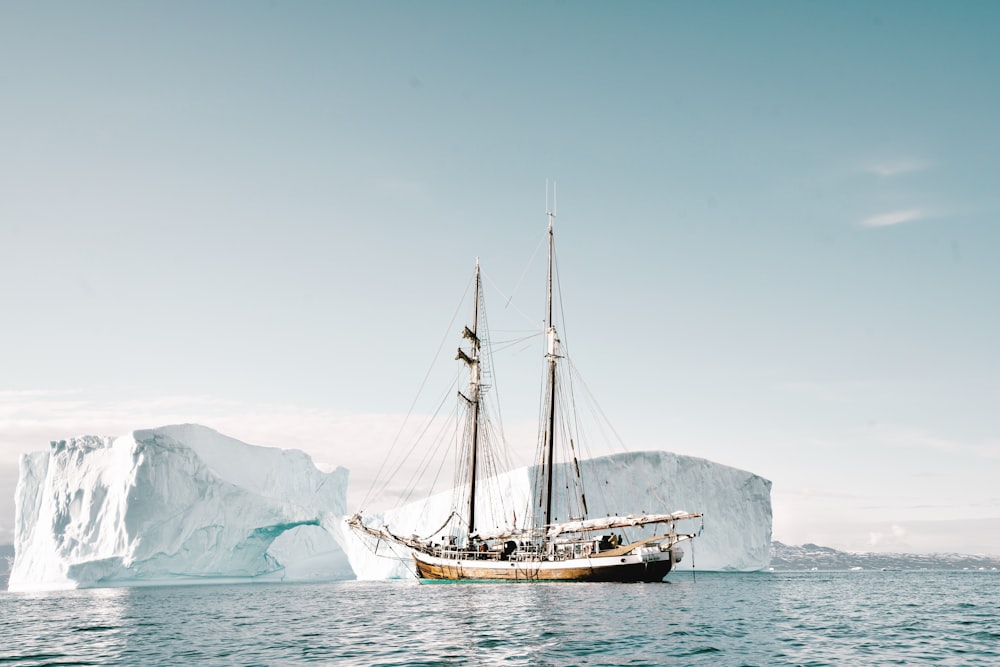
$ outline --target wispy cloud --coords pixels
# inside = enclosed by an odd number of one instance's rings
[[[863,166],[863,171],[885,177],[894,176],[907,173],[925,170],[931,167],[931,163],[925,160],[912,158],[898,158],[896,159],[886,160],[870,163]]]
[[[885,530],[869,531],[869,544],[874,548],[885,548],[889,547],[898,548],[902,550],[909,550],[909,546],[906,541],[906,537],[908,533],[907,529],[897,524],[893,524]]]
[[[861,226],[872,227],[880,227],[896,225],[921,219],[927,217],[926,212],[920,209],[902,209],[869,217],[861,221]]]
[[[430,415],[412,413],[407,420],[402,414],[348,413],[304,406],[248,403],[201,395],[176,395],[120,398],[106,391],[3,391],[0,406],[0,467],[15,468],[20,454],[47,448],[49,442],[84,435],[117,436],[139,429],[184,423],[199,423],[251,444],[303,450],[311,456],[319,469],[329,470],[341,465],[351,471],[350,505],[355,508],[372,484],[383,458],[401,470],[395,481],[402,485],[413,479],[420,457],[409,455],[413,443],[423,443],[423,433],[440,433],[440,424]],[[440,478],[450,481],[450,471]]]

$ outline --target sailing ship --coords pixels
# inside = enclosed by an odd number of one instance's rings
[[[459,394],[466,416],[463,464],[467,473],[465,484],[456,487],[458,499],[441,528],[429,537],[396,534],[386,525],[379,527],[366,524],[360,512],[347,519],[348,527],[372,542],[398,545],[411,556],[416,577],[422,582],[544,582],[567,581],[606,582],[661,582],[684,555],[680,543],[695,538],[700,532],[679,532],[676,524],[703,517],[700,513],[677,512],[624,514],[587,518],[586,496],[579,487],[579,514],[559,522],[554,514],[557,439],[564,433],[558,426],[559,366],[565,359],[553,317],[554,247],[554,209],[545,208],[548,219],[545,336],[545,372],[539,441],[540,460],[534,492],[535,521],[518,529],[515,512],[512,523],[486,528],[477,521],[477,492],[483,482],[484,431],[491,430],[484,414],[485,364],[489,355],[484,354],[480,310],[482,287],[478,258],[475,270],[475,293],[472,323],[461,331],[468,348],[459,348],[456,358],[469,370],[468,390]],[[643,534],[632,542],[623,536],[637,527]],[[570,469],[576,472],[578,484],[582,484],[575,454]],[[564,436],[572,447],[572,437]]]

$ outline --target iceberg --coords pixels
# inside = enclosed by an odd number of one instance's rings
[[[88,436],[51,443],[49,450],[22,455],[15,501],[15,557],[8,588],[15,591],[201,582],[299,580],[351,577],[346,557],[330,527],[337,525],[346,508],[347,469],[340,468],[325,474],[302,451],[252,446],[196,424],[135,431],[119,438]]]
[[[699,458],[660,451],[614,454],[578,462],[591,518],[605,517],[616,508],[629,508],[632,513],[692,511],[704,514],[704,526],[677,526],[678,531],[701,530],[699,538],[685,543],[686,558],[679,568],[696,566],[698,570],[721,571],[755,571],[767,568],[770,558],[772,515],[770,493],[772,482],[752,473]],[[341,524],[342,543],[356,577],[363,580],[411,578],[414,567],[407,553],[384,541],[374,542]],[[529,466],[506,473],[492,480],[495,490],[492,499],[503,498],[503,503],[477,502],[476,513],[481,525],[514,528],[531,524],[532,516],[516,517],[517,508],[530,507],[537,466]],[[400,507],[364,517],[365,524],[379,528],[386,526],[395,535],[429,538],[440,530],[440,520],[450,512],[452,496],[451,490]],[[627,536],[632,541],[653,535],[652,528],[626,530]],[[557,489],[554,507],[566,507],[568,488]],[[556,474],[561,480],[569,477],[566,463],[557,465]],[[647,507],[654,498],[660,506]],[[562,522],[572,517],[557,517]]]
[[[368,580],[412,577],[412,558],[384,543],[372,543],[348,528],[345,522],[348,472],[343,467],[324,474],[302,451],[252,446],[196,424],[135,431],[117,438],[87,436],[51,443],[49,450],[23,455],[16,492],[15,556],[8,584],[11,591],[198,583],[328,580],[355,577]],[[693,511],[704,513],[704,530],[697,539],[685,544],[686,556],[679,569],[752,571],[767,567],[770,556],[771,525],[770,482],[752,473],[694,457],[656,451],[611,455],[579,462],[591,519],[599,521],[617,508],[633,513]],[[477,510],[482,526],[523,527],[533,522],[528,509],[537,469],[530,465],[494,478],[495,495],[483,496]],[[386,526],[397,535],[431,536],[451,509],[451,491],[365,517],[368,525]],[[554,507],[567,507],[568,488],[557,489]],[[631,541],[648,536],[652,528],[624,530]],[[699,525],[677,526],[682,532],[699,531]]]

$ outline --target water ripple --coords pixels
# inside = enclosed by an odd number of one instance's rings
[[[183,587],[76,591],[38,594],[0,594],[0,666],[65,664],[148,665],[193,663],[219,665],[329,664],[366,665],[640,666],[651,665],[888,665],[932,662],[942,665],[991,665],[1000,663],[1000,616],[995,603],[1000,592],[1000,575],[992,573],[873,572],[869,573],[699,574],[697,581],[675,574],[671,584],[489,585],[420,586],[409,582],[337,582],[329,584]]]

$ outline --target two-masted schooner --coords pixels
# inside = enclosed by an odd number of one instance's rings
[[[387,526],[378,527],[366,524],[359,512],[346,520],[349,527],[364,538],[398,545],[411,552],[416,576],[423,582],[441,581],[528,582],[580,581],[595,582],[660,582],[684,555],[678,543],[695,538],[696,534],[677,532],[677,523],[699,518],[701,514],[687,512],[622,514],[587,519],[585,499],[581,515],[558,523],[553,515],[557,428],[557,369],[563,357],[553,317],[554,244],[553,220],[556,214],[547,207],[548,224],[547,294],[545,328],[545,376],[540,432],[540,477],[535,486],[535,524],[519,528],[515,526],[485,527],[476,522],[477,489],[483,482],[482,466],[476,462],[480,455],[483,418],[481,411],[484,391],[482,338],[479,307],[482,289],[478,259],[475,274],[475,303],[472,324],[462,330],[467,349],[459,348],[457,356],[469,370],[468,391],[458,393],[468,415],[465,442],[468,477],[461,493],[461,507],[453,507],[443,526],[452,525],[450,534],[437,540],[396,534]],[[631,542],[623,537],[624,531],[645,526],[644,536]]]

